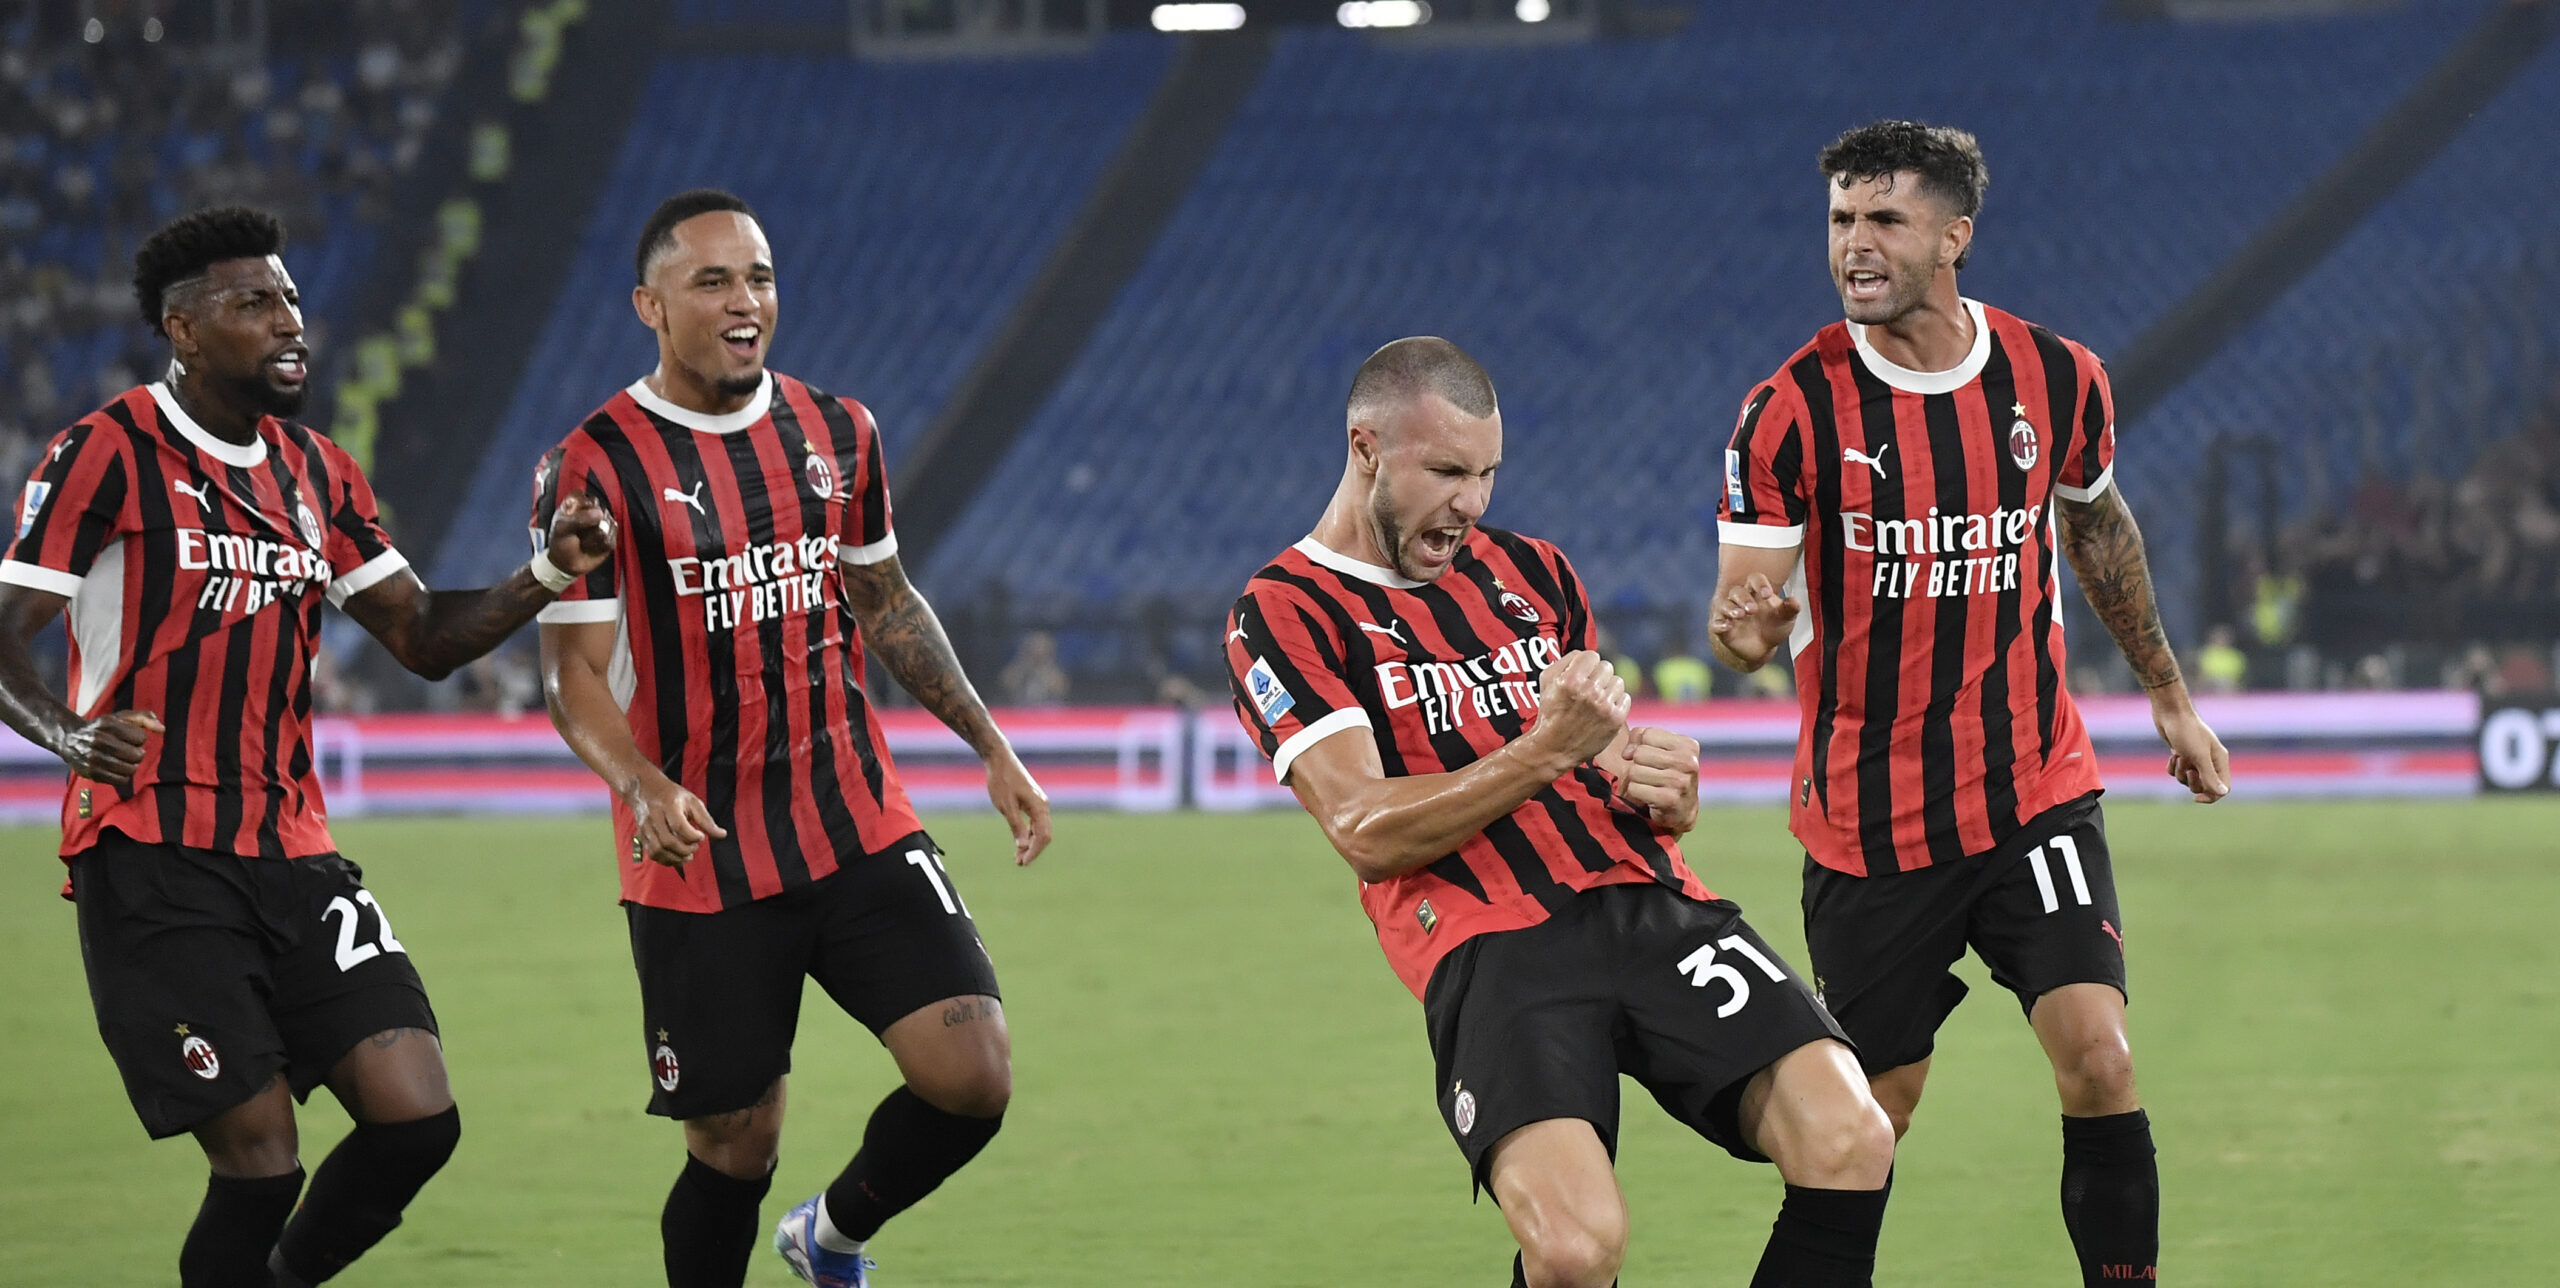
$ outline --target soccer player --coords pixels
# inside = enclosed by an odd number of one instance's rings
[[[2064,1119],[2063,1212],[2087,1283],[2156,1277],[2158,1185],[2148,1121],[2137,1100],[2125,1023],[2124,932],[2098,800],[2101,786],[2089,738],[2067,690],[2054,532],[2087,597],[2147,690],[2172,775],[2206,803],[2228,792],[2228,755],[2193,707],[2157,613],[2139,533],[2112,476],[2112,403],[2104,368],[2084,347],[1958,294],[1988,173],[1971,134],[1891,120],[1847,132],[1819,156],[1829,195],[1829,266],[1846,311],[1747,397],[1726,458],[1711,638],[1719,660],[1748,673],[1789,649],[1804,713],[1790,790],[1791,827],[1806,849],[1804,909],[1815,984],[1848,1034],[1897,1133],[1907,1130],[1930,1067],[1935,1031],[1967,991],[1949,969],[1970,944],[2021,1004],[2053,1067]]]
[[[1490,1188],[1520,1246],[1513,1284],[1596,1288],[1613,1283],[1626,1246],[1626,1209],[1613,1172],[1620,1073],[1640,1081],[1675,1119],[1740,1158],[1775,1161],[1787,1191],[1754,1285],[1868,1285],[1892,1159],[1892,1135],[1836,1025],[1769,946],[1689,871],[1676,842],[1696,821],[1697,744],[1665,730],[1628,727],[1626,689],[1602,656],[1583,584],[1554,545],[1480,525],[1502,454],[1502,425],[1490,377],[1455,344],[1427,336],[1389,343],[1361,366],[1349,392],[1347,467],[1314,532],[1256,574],[1232,610],[1227,650],[1238,717],[1353,871],[1390,966],[1423,1003],[1441,1112],[1478,1186]]]
[[[437,679],[493,648],[611,549],[610,520],[583,501],[553,517],[546,548],[495,589],[429,592],[383,532],[368,480],[346,452],[293,417],[304,404],[310,354],[276,219],[233,206],[191,214],[154,233],[137,252],[134,283],[142,315],[172,347],[166,379],[130,390],[55,437],[22,495],[15,538],[0,566],[0,719],[68,765],[62,845],[98,1027],[144,1127],[156,1139],[192,1132],[211,1164],[207,1193],[178,1259],[182,1285],[295,1287],[327,1280],[386,1235],[456,1145],[460,1127],[422,980],[357,865],[336,853],[314,769],[310,680],[324,597],[363,624],[409,670]],[[293,1102],[326,1084],[356,1123],[303,1190]],[[27,641],[68,607],[72,648],[69,705],[43,689]]]
[[[543,673],[554,723],[612,790],[622,891],[643,1001],[642,1045],[655,1087],[649,1112],[681,1120],[688,1157],[662,1211],[665,1266],[672,1288],[741,1284],[776,1157],[804,977],[811,978],[888,1047],[905,1080],[872,1114],[860,1149],[834,1183],[784,1216],[773,1242],[795,1273],[824,1288],[865,1283],[864,1241],[975,1156],[996,1135],[1010,1097],[1009,1039],[992,965],[958,892],[904,794],[862,680],[866,650],[984,759],[990,798],[1012,827],[1016,862],[1032,862],[1050,839],[1047,801],[973,691],[934,614],[900,567],[879,436],[866,408],[765,368],[778,314],[774,257],[754,213],[733,194],[696,189],[665,200],[640,230],[632,305],[659,345],[657,369],[609,399],[542,461],[536,476],[536,526],[580,494],[595,495],[624,527],[619,553],[542,614]]]

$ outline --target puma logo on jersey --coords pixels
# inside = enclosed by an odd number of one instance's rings
[[[705,513],[700,494],[706,480],[698,480],[691,492],[680,492],[671,487],[662,488],[662,500],[681,502],[691,507],[699,516]]]
[[[1238,627],[1227,636],[1227,642],[1234,642],[1239,640],[1243,640],[1247,637],[1245,628]]]
[[[1392,622],[1387,628],[1366,622],[1357,622],[1359,629],[1366,633],[1383,635],[1395,640],[1401,645],[1410,648],[1412,644],[1401,635],[1401,622]]]
[[[173,481],[172,486],[174,490],[190,496],[202,508],[210,508],[209,492],[210,486],[209,482],[191,486],[185,483]]]
[[[49,457],[52,461],[58,462],[63,451],[71,444],[67,439],[54,444],[50,450]]]
[[[1863,464],[1872,470],[1878,479],[1884,479],[1886,474],[1882,458],[1885,453],[1889,452],[1891,444],[1887,443],[1880,446],[1872,456],[1856,449],[1844,447],[1842,453],[1842,462]]]

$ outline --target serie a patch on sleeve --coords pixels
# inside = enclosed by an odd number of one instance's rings
[[[53,487],[51,481],[35,480],[28,483],[23,492],[20,520],[15,534],[21,539],[30,531]]]
[[[1267,661],[1257,657],[1246,676],[1248,694],[1267,726],[1272,724],[1294,707],[1294,698],[1280,681]]]

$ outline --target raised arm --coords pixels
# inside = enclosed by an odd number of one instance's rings
[[[1048,798],[1018,758],[966,676],[934,611],[906,577],[895,553],[874,562],[842,566],[843,583],[867,653],[881,662],[904,688],[974,750],[987,767],[989,798],[1012,829],[1018,865],[1036,859],[1052,839]]]
[[[539,628],[541,665],[546,703],[555,725],[571,749],[633,810],[643,858],[680,869],[708,836],[727,836],[700,799],[671,780],[640,751],[608,681],[616,624],[612,622],[545,624]]]
[[[435,681],[494,649],[556,597],[569,581],[592,570],[612,554],[614,538],[609,515],[592,498],[575,494],[563,498],[550,526],[550,545],[541,557],[553,567],[540,575],[531,561],[493,588],[459,591],[431,591],[413,572],[403,569],[347,599],[344,610],[379,640],[404,668]]]
[[[2228,753],[2196,711],[2160,621],[2141,534],[2118,486],[2111,482],[2086,502],[2060,497],[2061,546],[2090,605],[2118,645],[2150,699],[2156,728],[2171,750],[2167,772],[2188,788],[2198,802],[2211,803],[2230,792]]]
[[[1372,737],[1335,734],[1312,743],[1289,764],[1289,786],[1363,882],[1382,881],[1418,869],[1447,855],[1578,766],[1608,750],[1624,730],[1629,698],[1611,666],[1596,653],[1576,650],[1546,668],[1540,677],[1538,721],[1521,737],[1454,773],[1387,777]]]
[[[30,741],[59,756],[72,772],[83,778],[110,784],[124,784],[142,762],[149,735],[164,732],[161,722],[150,712],[118,711],[86,721],[45,688],[27,645],[38,630],[62,614],[68,598],[12,582],[0,582],[0,720]]]

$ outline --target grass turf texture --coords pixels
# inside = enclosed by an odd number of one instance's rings
[[[1055,849],[1031,871],[1011,871],[991,817],[944,818],[937,830],[1004,975],[1017,1052],[1016,1107],[988,1154],[874,1241],[888,1285],[1495,1285],[1507,1280],[1510,1244],[1490,1202],[1469,1206],[1463,1167],[1435,1115],[1419,1010],[1383,966],[1343,868],[1303,816],[1064,817]],[[2165,1266],[2185,1284],[2560,1283],[2560,1252],[2540,1224],[2560,1199],[2560,1022],[2551,927],[2560,921],[2560,802],[2116,807],[2109,818],[2133,952],[2135,1054],[2162,1148]],[[656,1212],[682,1157],[676,1128],[642,1116],[646,1079],[633,982],[600,821],[350,822],[338,832],[417,956],[441,1014],[466,1127],[461,1151],[387,1243],[337,1282],[352,1285],[659,1283]],[[204,1178],[192,1144],[146,1142],[95,1035],[49,833],[0,831],[9,864],[0,931],[0,1284],[164,1284]],[[2013,1004],[1967,959],[1974,995],[1941,1035],[1937,1075],[1902,1158],[1879,1284],[2076,1282],[2057,1212],[2058,1134],[2048,1074]],[[1780,1183],[1672,1126],[1629,1084],[1622,1172],[1634,1216],[1627,1284],[1744,1283],[1763,1242]],[[829,1180],[895,1074],[876,1044],[813,989],[806,1008],[770,1219]],[[1797,858],[1775,810],[1711,812],[1692,851],[1705,878],[1798,961]],[[324,1092],[304,1112],[305,1165],[315,1165],[346,1123]],[[775,1257],[758,1252],[749,1283],[791,1283]]]

